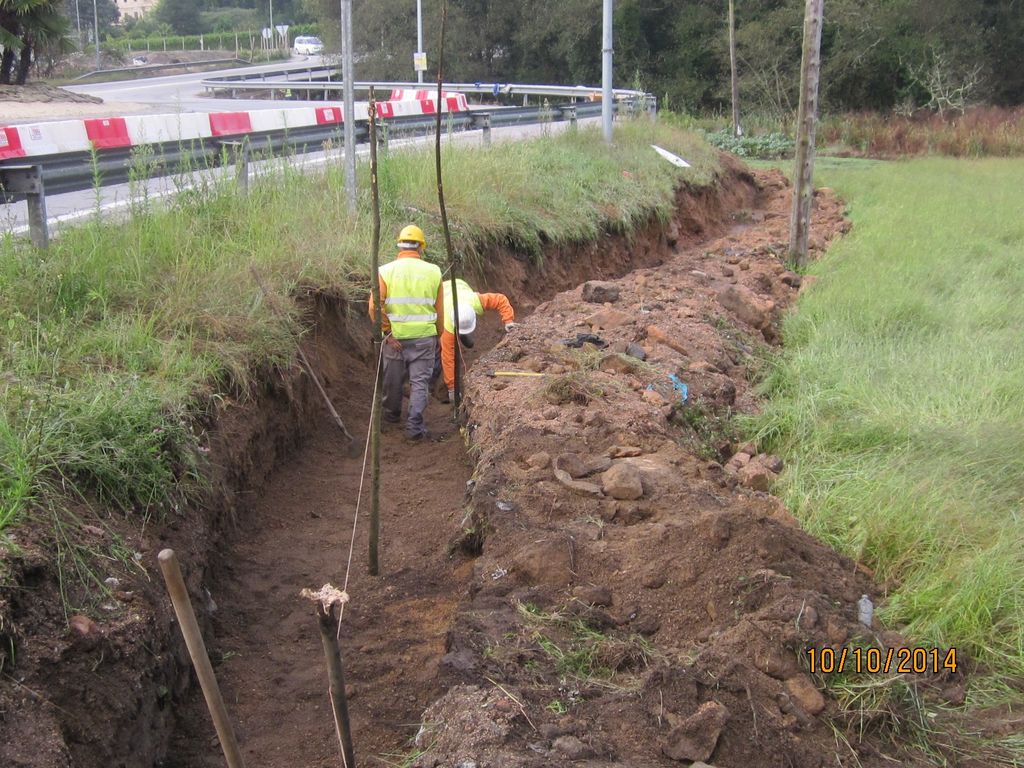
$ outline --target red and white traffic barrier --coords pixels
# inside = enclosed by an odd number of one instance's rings
[[[96,118],[43,122],[0,127],[0,160],[23,157],[50,155],[178,141],[300,128],[310,126],[342,123],[344,119],[342,105],[317,107],[278,108],[232,112],[186,113]],[[390,99],[378,103],[378,115],[382,118],[437,114],[436,91],[393,91]],[[464,94],[445,92],[441,104],[441,112],[462,112],[468,110],[468,102]],[[367,102],[357,102],[354,109],[354,120],[368,120]]]

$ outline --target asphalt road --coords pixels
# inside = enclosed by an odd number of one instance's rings
[[[266,100],[234,99],[215,99],[207,97],[200,82],[206,78],[245,73],[250,74],[280,70],[283,66],[308,65],[315,68],[321,64],[322,59],[318,56],[295,56],[287,62],[276,62],[272,64],[124,81],[88,84],[66,87],[71,91],[97,96],[107,102],[127,102],[152,105],[155,112],[174,112],[178,111],[197,112],[267,108],[272,104]],[[294,79],[306,79],[305,70],[293,74]],[[289,106],[302,105],[308,102],[289,100]]]
[[[99,215],[106,217],[122,215],[130,209],[132,203],[144,199],[152,202],[233,174],[235,168],[221,168],[182,176],[160,177],[142,183],[104,186],[99,189],[47,196],[46,202],[51,234],[58,233],[60,228]],[[215,73],[205,72],[134,80],[69,86],[69,90],[97,96],[110,103],[127,102],[152,105],[154,112],[190,112],[227,111],[270,108],[272,102],[265,100],[231,99],[213,99],[205,96],[201,81]],[[515,140],[566,129],[567,122],[542,125],[501,127],[492,129],[493,141]],[[0,205],[0,233],[27,234],[27,208],[24,202]],[[216,71],[217,76],[279,70],[285,65],[308,65],[314,68],[321,66],[321,57],[294,57],[288,62]],[[292,158],[289,163],[312,170],[329,162],[342,162],[343,151],[312,153]],[[253,176],[272,171],[280,160],[251,164],[250,172]],[[411,145],[433,141],[433,136],[392,141],[392,146]],[[452,139],[458,143],[480,142],[480,133],[456,134]],[[287,106],[310,104],[322,106],[322,101],[311,102],[288,100]],[[294,79],[306,80],[306,72],[302,69],[293,75]],[[360,157],[367,152],[365,147],[356,152]],[[581,119],[580,123],[599,122]]]

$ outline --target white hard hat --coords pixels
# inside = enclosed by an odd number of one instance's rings
[[[460,335],[473,333],[476,327],[477,318],[475,311],[469,306],[463,304],[458,307],[458,317],[457,328]]]

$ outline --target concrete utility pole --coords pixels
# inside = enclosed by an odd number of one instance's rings
[[[732,120],[733,135],[738,138],[742,133],[740,125],[739,96],[736,57],[735,32],[734,0],[729,0],[728,5],[729,44],[731,76]]]
[[[820,47],[823,23],[823,12],[824,0],[806,0],[800,91],[794,176],[794,184],[789,249],[789,257],[800,267],[806,266],[808,259],[808,243],[813,193],[813,173],[820,73]]]
[[[602,58],[602,122],[604,139],[609,145],[612,141],[613,131],[612,127],[613,119],[612,72],[613,58],[613,0],[603,0],[603,35]]]
[[[272,48],[276,48],[275,39],[275,35],[276,33],[274,25],[273,16],[273,0],[269,0],[269,7],[270,29]]]
[[[417,12],[417,53],[423,52],[423,37],[422,14],[422,0],[417,0],[416,6]],[[419,83],[423,83],[423,71],[418,69],[417,70],[417,79]]]
[[[354,216],[357,207],[356,192],[356,165],[354,127],[353,53],[352,48],[352,0],[341,0],[341,31],[343,94],[344,105],[343,124],[345,167],[345,180],[349,213]]]
[[[94,30],[96,54],[95,59],[95,68],[97,71],[101,69],[100,56],[100,45],[98,29],[98,19],[97,4],[96,0],[93,0],[94,12]]]

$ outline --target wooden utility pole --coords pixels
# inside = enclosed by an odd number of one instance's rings
[[[368,99],[371,191],[371,205],[373,220],[371,247],[371,267],[370,288],[375,310],[374,315],[374,344],[377,351],[371,412],[370,450],[371,472],[371,498],[368,567],[369,574],[373,576],[379,575],[379,539],[380,439],[382,406],[380,394],[380,388],[383,341],[382,328],[382,307],[379,286],[379,257],[380,223],[377,146],[377,113],[374,87],[370,86]]]
[[[742,133],[740,124],[738,79],[736,57],[735,32],[734,0],[728,0],[728,29],[731,75],[732,122],[733,137],[739,137]]]
[[[808,259],[808,244],[813,194],[813,176],[820,73],[820,47],[823,23],[824,0],[806,0],[797,133],[793,197],[789,249],[789,257],[800,267],[806,266]]]
[[[441,153],[441,120],[443,99],[444,55],[447,12],[448,2],[444,0],[442,7],[438,60],[436,112],[435,141],[435,156],[436,178],[439,207],[449,264],[452,305],[450,312],[453,324],[455,359],[454,382],[454,413],[457,417],[460,412],[462,391],[461,372],[462,361],[458,322],[459,314],[458,292],[456,283],[459,273],[459,264],[452,243],[444,196]],[[446,316],[450,313],[446,305],[443,310]]]

